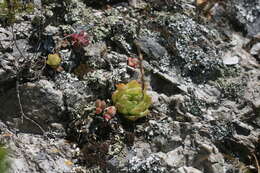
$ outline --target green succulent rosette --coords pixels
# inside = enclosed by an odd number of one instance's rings
[[[54,53],[56,54],[49,54],[47,58],[46,64],[47,64],[53,68],[57,68],[60,64],[61,63],[61,59],[59,55],[60,54]]]
[[[145,90],[143,93],[141,85],[135,80],[133,80],[126,84],[120,84],[116,85],[117,89],[112,95],[112,99],[116,108],[118,112],[125,116],[128,119],[134,121],[149,114],[149,110],[148,109],[152,103],[152,98],[148,95],[147,94]]]

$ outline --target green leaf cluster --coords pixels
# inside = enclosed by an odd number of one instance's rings
[[[30,2],[30,3],[23,4],[21,0],[3,0],[3,2],[0,2],[0,19],[6,22],[6,24],[10,25],[15,22],[15,14],[23,12],[33,12],[34,10],[34,4]]]
[[[7,150],[5,148],[1,147],[0,148],[0,173],[7,173],[9,166],[8,162],[7,161]]]
[[[141,85],[135,80],[133,80],[126,84],[120,84],[116,85],[117,89],[112,95],[112,99],[116,108],[118,112],[122,114],[126,119],[134,121],[149,114],[149,110],[148,109],[152,103],[152,98],[148,95],[147,95],[146,91],[143,91]]]

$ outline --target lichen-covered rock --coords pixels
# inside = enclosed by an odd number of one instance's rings
[[[80,117],[84,112],[84,108],[87,107],[91,99],[93,99],[92,93],[90,88],[87,86],[86,82],[81,81],[76,77],[69,74],[63,73],[59,74],[61,75],[56,76],[56,87],[61,91],[63,95],[63,99],[66,105],[67,112],[70,116],[66,118],[73,119],[76,117]]]
[[[161,158],[156,155],[153,155],[153,154],[148,157],[144,159],[141,159],[137,157],[133,157],[129,162],[129,172],[134,172],[139,173],[143,172],[156,173],[166,173],[167,171],[166,167],[162,166],[161,163],[162,162]]]
[[[7,81],[15,77],[15,76],[17,72],[17,70],[15,66],[15,56],[14,58],[11,54],[7,54],[7,53],[3,55],[0,55],[1,59],[0,60],[0,81],[2,82]]]
[[[158,68],[163,72],[166,72],[169,68],[170,62],[170,58],[166,49],[166,48],[159,44],[157,40],[153,38],[147,37],[143,37],[138,40],[138,44],[140,45],[140,49],[144,52],[147,57],[147,58],[144,59],[146,60],[152,65]]]
[[[260,2],[257,0],[248,1],[246,0],[233,0],[226,2],[226,7],[228,16],[235,26],[233,27],[241,27],[242,31],[243,32],[249,36],[253,36],[259,33],[260,31]]]
[[[180,69],[183,76],[187,76],[194,80],[194,82],[201,82],[207,80],[213,80],[221,75],[221,62],[218,55],[221,55],[221,50],[217,46],[217,40],[221,40],[220,34],[215,30],[204,26],[199,24],[189,17],[185,15],[176,14],[173,16],[169,16],[159,15],[156,21],[158,25],[165,28],[161,33],[166,35],[164,39],[166,42],[164,43],[168,51],[174,54],[171,58],[169,65],[173,66],[173,65]]]
[[[127,2],[127,0],[102,0],[98,1],[92,0],[85,0],[82,2],[84,2],[88,5],[96,7],[104,6],[110,4],[114,4],[122,2]]]
[[[54,84],[52,82],[45,80],[41,80],[36,83],[31,83],[29,82],[22,85],[19,88],[21,102],[21,106],[25,115],[31,119],[39,124],[42,128],[46,130],[52,122],[58,122],[64,110],[64,106],[63,97],[62,93],[54,88]],[[27,119],[21,115],[20,106],[18,102],[17,94],[17,90],[13,88],[7,92],[2,96],[0,100],[1,104],[0,115],[1,119],[9,123],[12,127],[24,132],[37,133],[41,132],[38,126]],[[21,118],[24,119],[23,123]]]
[[[11,42],[13,38],[12,33],[6,29],[1,27],[0,28],[0,50],[5,52],[6,51],[11,51],[12,49]]]
[[[203,173],[201,171],[197,169],[192,167],[188,167],[184,166],[185,167],[180,167],[177,171],[176,173]]]
[[[5,135],[1,135],[0,139],[1,143],[5,143],[8,149],[8,159],[10,163],[10,167],[9,172],[36,173],[48,173],[75,172],[76,167],[73,162],[73,157],[77,151],[72,146],[63,139],[54,139],[56,140],[45,138],[40,135],[36,135],[21,133],[17,135],[14,135],[9,131],[4,130],[5,134],[9,134],[9,136]]]

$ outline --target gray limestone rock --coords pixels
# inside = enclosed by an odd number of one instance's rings
[[[242,27],[242,28],[246,33],[249,36],[253,36],[260,32],[260,2],[257,0],[248,1],[246,0],[232,0],[227,2],[227,8],[228,13],[226,13],[229,17],[231,21],[235,21],[234,22],[237,27]]]
[[[162,162],[160,157],[155,154],[153,154],[148,157],[144,159],[141,159],[135,156],[134,157],[130,159],[129,164],[129,170],[127,171],[132,172],[141,173],[141,172],[158,173],[166,173],[167,171],[166,167],[162,166],[161,162]]]
[[[257,115],[259,116],[260,114],[260,100],[259,99],[255,101],[254,100],[253,105]]]
[[[148,57],[152,59],[156,59],[158,60],[162,58],[167,55],[167,50],[156,41],[156,39],[145,37],[142,38],[138,40],[138,44],[139,44],[141,49]]]
[[[185,162],[184,163],[183,147],[182,148],[181,146],[167,153],[166,156],[165,161],[168,166],[172,168],[178,168],[182,166],[184,166]]]
[[[170,58],[166,59],[164,58],[168,65],[168,71],[175,71],[179,73],[184,77],[189,77],[195,82],[200,83],[209,80],[213,80],[220,76],[221,76],[221,71],[222,63],[220,58],[219,58],[222,52],[221,47],[217,47],[218,42],[221,42],[222,37],[220,33],[216,30],[212,28],[201,25],[191,18],[185,15],[180,14],[176,14],[172,16],[157,15],[159,16],[156,19],[156,24],[151,23],[151,26],[157,28],[163,27],[161,34],[163,34],[162,46],[164,46],[170,54]],[[167,71],[164,72],[168,73]]]
[[[51,122],[58,122],[64,110],[64,105],[62,92],[53,88],[55,87],[53,83],[49,81],[45,80],[41,80],[33,84],[29,82],[19,86],[20,97],[21,99],[21,105],[24,113],[27,117],[36,122],[44,129],[47,130]],[[0,100],[1,104],[0,115],[1,119],[8,123],[14,128],[16,128],[23,132],[37,133],[41,132],[38,126],[34,123],[33,123],[25,117],[23,117],[24,121],[22,123],[20,108],[18,101],[16,89],[13,88],[7,92],[2,96]]]
[[[201,171],[195,168],[191,167],[183,166],[185,167],[180,167],[177,171],[176,173],[203,173]]]
[[[59,28],[54,26],[48,25],[44,30],[44,34],[47,35],[51,35],[51,36],[55,35],[59,32]]]
[[[63,139],[51,139],[45,138],[40,135],[36,135],[21,133],[17,135],[12,135],[11,137],[3,136],[0,137],[1,142],[4,142],[8,148],[9,154],[8,160],[11,164],[10,172],[15,173],[17,172],[22,173],[57,173],[74,172],[75,167],[73,161],[73,156],[75,155],[76,151],[72,146]]]
[[[15,65],[16,67],[15,57],[14,57],[10,54],[7,53],[3,55],[0,55],[0,72],[1,70],[0,75],[0,80],[1,82],[9,80],[12,78],[14,78],[16,74],[16,70],[17,72]]]
[[[12,42],[13,37],[12,33],[8,30],[4,28],[0,27],[0,50],[3,51],[9,51],[9,53],[12,49],[11,40]]]
[[[260,53],[260,43],[257,43],[253,45],[250,51],[251,54],[254,55],[259,55]]]

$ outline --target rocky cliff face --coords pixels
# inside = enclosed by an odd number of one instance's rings
[[[173,1],[169,0],[161,1],[156,0],[138,1],[83,1],[77,0],[55,1],[42,1],[24,4],[24,9],[31,7],[29,11],[18,8],[15,12],[15,23],[10,25],[4,3],[0,1],[1,16],[0,27],[0,141],[7,149],[11,173],[72,173],[97,172],[140,173],[144,172],[155,173],[212,173],[259,172],[260,148],[260,71],[259,67],[260,55],[260,3],[256,0],[205,1],[179,0]],[[111,97],[117,83],[126,83],[132,80],[140,80],[140,70],[128,62],[138,56],[138,48],[142,53],[146,89],[153,101],[149,115],[134,122],[128,121],[118,113],[109,121],[96,113],[95,100],[105,100],[107,106],[113,105]],[[46,63],[49,54],[56,54],[62,61],[56,65]]]

